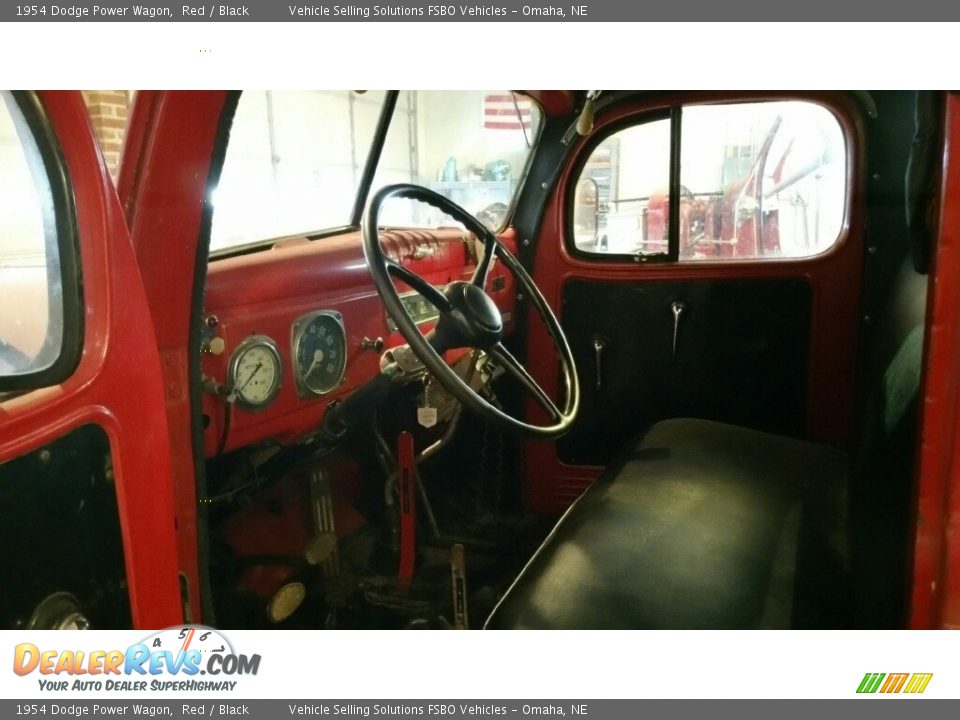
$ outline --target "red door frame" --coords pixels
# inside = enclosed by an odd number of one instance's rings
[[[960,628],[960,323],[956,317],[960,304],[960,94],[952,92],[946,95],[944,144],[938,232],[930,285],[928,308],[928,331],[926,335],[925,391],[921,423],[916,539],[910,621],[911,628]]]
[[[174,530],[171,519],[174,510],[169,441],[164,430],[165,418],[160,363],[141,278],[117,198],[90,125],[88,114],[80,92],[39,92],[41,102],[60,147],[74,196],[85,309],[82,357],[74,374],[61,384],[21,395],[0,404],[0,462],[28,453],[88,423],[101,425],[109,439],[114,471],[128,587],[134,627],[163,628],[181,622]]]
[[[573,170],[588,147],[589,138],[581,138],[569,157],[547,205],[535,252],[534,280],[557,313],[562,313],[562,294],[565,283],[573,278],[609,282],[638,282],[658,280],[709,280],[735,278],[804,278],[813,288],[807,422],[809,439],[845,448],[849,440],[853,423],[858,343],[850,340],[859,336],[865,210],[862,203],[865,173],[862,112],[850,95],[835,93],[697,92],[655,97],[619,106],[596,119],[592,137],[627,118],[641,119],[678,105],[757,100],[804,99],[822,104],[835,112],[847,139],[848,182],[846,223],[835,246],[823,255],[801,260],[635,264],[619,261],[587,260],[570,254],[566,240],[569,188],[574,181]],[[566,465],[557,458],[555,443],[533,442],[525,446],[525,499],[532,509],[552,513],[562,512],[598,475],[603,468]],[[551,361],[550,340],[542,325],[530,314],[527,366],[543,387],[557,387],[557,368]],[[543,411],[530,401],[526,407],[532,422],[542,419]],[[836,387],[851,387],[850,397],[836,397]]]
[[[201,621],[197,476],[190,380],[191,321],[196,294],[201,293],[206,274],[206,248],[200,249],[204,220],[209,221],[208,190],[213,155],[216,151],[222,113],[229,94],[225,91],[142,91],[137,94],[128,127],[117,188],[125,213],[137,261],[143,272],[146,295],[160,353],[175,496],[175,516],[178,564],[187,584],[192,621]]]

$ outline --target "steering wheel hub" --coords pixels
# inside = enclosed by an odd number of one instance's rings
[[[477,324],[488,331],[498,333],[502,332],[502,319],[499,309],[493,300],[483,289],[468,283],[456,283],[461,286],[465,308],[468,312],[468,316]]]
[[[470,283],[459,281],[448,284],[443,293],[450,304],[450,311],[441,314],[437,326],[438,345],[451,348],[458,347],[492,348],[500,342],[503,332],[503,322],[499,309],[495,303],[483,289]]]

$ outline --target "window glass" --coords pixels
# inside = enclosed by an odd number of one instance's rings
[[[310,233],[349,225],[356,195],[385,97],[385,92],[325,91],[243,92],[235,114],[219,184],[212,192],[213,213],[210,250],[214,251],[254,242],[296,234]]]
[[[681,141],[681,215],[680,258],[692,260],[739,259],[775,257],[799,258],[819,254],[832,246],[839,237],[844,215],[846,160],[843,133],[835,116],[823,107],[808,102],[789,101],[687,107],[683,111]]]
[[[430,188],[451,199],[495,231],[501,229],[523,176],[531,149],[539,132],[541,117],[539,108],[527,97],[505,91],[404,91],[400,95],[371,191],[392,183],[409,182]],[[381,214],[381,224],[389,226],[414,227],[433,227],[452,224],[450,219],[438,211],[414,201],[393,199],[384,205]]]
[[[843,226],[847,167],[843,132],[834,114],[817,104],[799,101],[692,106],[683,108],[680,137],[679,218],[677,255],[681,261],[809,257],[823,252],[836,244]],[[610,136],[591,155],[576,185],[573,210],[574,246],[582,252],[641,255],[667,252],[669,204],[669,120],[632,127]]]
[[[577,248],[594,253],[645,255],[662,254],[668,251],[668,212],[670,152],[670,120],[664,119],[631,127],[611,135],[592,152],[581,174],[576,188],[574,210],[574,237]]]
[[[0,104],[0,376],[5,377],[37,373],[51,367],[60,355],[63,338],[63,298],[53,197],[36,142],[11,94],[4,92]]]

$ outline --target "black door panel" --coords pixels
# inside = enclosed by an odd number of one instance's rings
[[[674,417],[695,417],[726,422],[795,437],[804,436],[808,346],[811,309],[811,287],[801,279],[747,280],[646,281],[642,283],[573,281],[564,285],[562,323],[576,358],[582,391],[581,413],[572,431],[558,442],[558,456],[564,463],[580,465],[606,465],[631,437],[658,420]],[[678,334],[674,353],[674,326]]]
[[[0,545],[4,550],[4,561],[0,568],[0,629],[29,627],[31,615],[48,618],[33,629],[51,629],[50,619],[64,617],[68,612],[44,613],[39,610],[41,602],[57,593],[71,593],[96,630],[129,627],[132,623],[115,485],[108,437],[102,427],[88,423],[33,452],[0,464]]]

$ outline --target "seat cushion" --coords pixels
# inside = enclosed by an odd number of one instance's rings
[[[848,466],[846,454],[828,447],[714,422],[692,419],[674,419],[656,424],[635,446],[605,472],[565,514],[487,620],[487,628],[726,628],[843,626],[846,622],[845,491]]]

